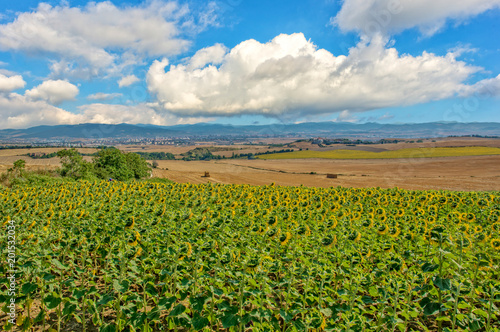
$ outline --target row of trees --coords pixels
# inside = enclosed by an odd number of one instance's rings
[[[124,153],[115,148],[108,148],[100,150],[91,162],[85,161],[75,148],[67,150],[60,150],[57,154],[61,159],[62,167],[60,172],[62,176],[78,179],[85,178],[97,178],[106,179],[110,178],[122,181],[144,178],[149,176],[151,172],[151,168],[144,158],[135,153]]]

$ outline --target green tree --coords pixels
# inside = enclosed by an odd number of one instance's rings
[[[123,153],[119,150],[115,148],[108,148],[99,151],[93,162],[96,175],[101,178],[112,178],[117,180],[124,181],[134,178],[138,179],[149,176],[150,172],[150,168],[145,159],[135,153]]]
[[[19,159],[15,161],[12,168],[8,169],[8,172],[13,173],[14,176],[20,176],[24,173],[25,169],[25,164],[26,164],[25,160]]]
[[[126,153],[125,156],[127,163],[127,167],[133,172],[134,176],[134,178],[138,179],[150,176],[151,172],[151,169],[149,165],[146,160],[139,155],[135,153]]]
[[[59,173],[63,176],[71,177],[76,179],[85,178],[89,178],[93,177],[94,169],[93,164],[84,160],[83,158],[75,148],[73,148],[68,150],[68,149],[61,150],[57,152],[57,156],[61,158],[62,167]]]

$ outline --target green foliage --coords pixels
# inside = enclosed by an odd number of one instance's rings
[[[45,331],[58,327],[65,331],[276,331],[498,331],[500,296],[500,197],[498,192],[409,191],[404,189],[356,188],[322,188],[175,183],[148,180],[125,183],[117,181],[60,180],[64,183],[26,184],[11,190],[0,187],[0,220],[7,230],[15,227],[18,250],[16,258],[19,317],[19,326],[3,326],[4,330]],[[0,291],[1,302],[8,300],[5,291]]]
[[[16,167],[15,165],[13,168],[6,172],[0,175],[0,184],[6,187],[11,187],[23,185],[41,185],[51,183],[60,182],[61,180],[60,175],[57,171],[43,170],[27,171],[22,168],[22,171],[13,171]]]
[[[197,160],[208,160],[217,159],[221,159],[223,158],[219,155],[213,155],[210,150],[209,148],[195,148],[185,153],[181,154],[183,156],[182,160],[188,161]]]
[[[175,160],[175,158],[174,154],[170,153],[160,152],[134,152],[142,157],[147,160]]]
[[[13,170],[20,172],[24,171],[26,162],[24,160],[20,159],[18,160],[16,160],[13,165]]]
[[[66,177],[70,177],[75,179],[79,179],[83,178],[88,179],[94,177],[94,166],[92,163],[85,161],[75,148],[73,148],[68,150],[67,149],[58,151],[57,156],[61,158],[62,167],[60,171],[61,175]]]
[[[115,148],[107,148],[99,151],[93,162],[96,175],[101,179],[111,178],[123,181],[134,179],[138,179],[146,177],[150,175],[150,169],[148,163],[139,155],[135,153],[123,153],[119,150]]]
[[[142,157],[135,153],[124,153],[115,148],[111,148],[101,149],[94,158],[92,162],[85,161],[82,156],[75,148],[67,150],[60,150],[57,154],[61,159],[62,167],[60,171],[62,176],[69,177],[76,179],[90,179],[97,178],[104,179],[111,178],[122,181],[144,178],[150,176],[150,169],[148,164]]]

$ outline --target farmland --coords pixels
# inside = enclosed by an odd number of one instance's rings
[[[435,148],[413,148],[393,150],[377,152],[354,150],[343,150],[317,151],[297,151],[284,153],[264,155],[257,157],[261,159],[298,159],[313,158],[336,159],[394,159],[425,158],[446,157],[469,156],[492,155],[500,155],[500,148],[488,147],[437,147]]]
[[[314,188],[300,187],[168,183],[161,181],[123,182],[55,180],[49,184],[0,189],[3,229],[15,229],[19,317],[16,330],[96,331],[161,331],[315,331],[438,330],[452,329],[493,331],[499,328],[500,199],[499,192],[416,191],[394,188],[390,189]],[[14,330],[4,315],[1,319],[5,330]],[[2,288],[3,303],[7,300],[6,289]],[[2,246],[2,256],[6,257],[6,246]],[[8,269],[4,262],[2,272]]]
[[[431,151],[461,151],[468,150],[483,153],[500,149],[500,139],[471,137],[452,137],[398,142],[400,143],[372,144],[350,146],[343,144],[330,145],[321,147],[311,142],[279,139],[270,139],[257,141],[252,145],[213,145],[213,142],[199,142],[200,145],[182,146],[130,145],[117,146],[123,152],[143,152],[147,153],[160,152],[173,154],[180,160],[183,154],[198,147],[212,147],[212,154],[229,158],[233,154],[260,154],[282,149],[295,149],[293,153],[320,154],[335,154],[340,150],[347,150],[358,157],[388,155],[392,154],[402,156],[404,150],[408,158],[337,159],[315,158],[291,159],[224,159],[204,161],[158,160],[158,168],[153,170],[154,176],[184,183],[209,183],[267,185],[274,182],[284,186],[300,186],[325,187],[336,186],[364,188],[373,187],[389,188],[398,187],[413,190],[445,189],[462,191],[495,190],[500,189],[500,155],[454,156],[438,157]],[[55,169],[60,166],[59,158],[39,159],[30,158],[26,153],[53,153],[62,148],[0,149],[0,172],[5,172],[18,159],[25,159],[27,170]],[[96,149],[80,148],[79,151],[86,154],[95,153]],[[338,174],[338,179],[325,179],[328,173]],[[205,171],[209,171],[211,178],[202,177]],[[287,153],[278,153],[277,157],[287,156]],[[93,157],[83,156],[89,162]],[[272,156],[268,154],[257,157]]]

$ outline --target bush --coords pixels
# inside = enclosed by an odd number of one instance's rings
[[[14,167],[10,169],[6,172],[0,175],[0,184],[1,184],[7,187],[11,187],[28,184],[29,185],[36,185],[48,183],[56,181],[63,181],[58,171],[43,170],[31,171],[24,171],[24,163],[17,163],[19,160],[14,163]],[[19,168],[21,164],[23,167]]]

